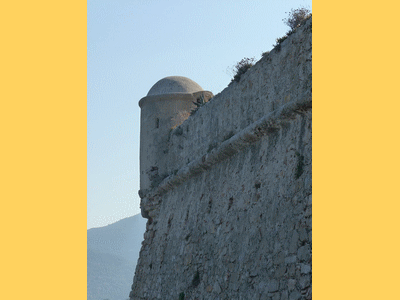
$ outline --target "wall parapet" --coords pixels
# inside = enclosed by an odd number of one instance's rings
[[[276,48],[266,55],[244,74],[239,82],[233,82],[221,92],[204,105],[198,109],[195,115],[190,117],[177,127],[170,129],[165,143],[159,145],[162,155],[158,156],[159,172],[160,178],[166,178],[186,166],[202,157],[251,124],[277,110],[289,103],[311,101],[312,97],[311,87],[312,83],[312,37],[311,30],[312,22],[311,18],[304,25],[300,27]],[[140,196],[149,192],[141,191]],[[159,180],[153,187],[157,186],[162,180]]]
[[[209,169],[215,164],[228,158],[242,150],[251,144],[257,141],[269,133],[277,130],[289,119],[293,119],[293,115],[300,114],[312,108],[312,103],[311,98],[305,100],[292,102],[285,104],[278,109],[263,117],[248,126],[222,143],[218,147],[213,149],[208,153],[184,166],[175,173],[170,175],[163,180],[157,187],[150,191],[141,191],[139,194],[142,199],[141,204],[142,216],[149,219],[149,210],[146,205],[150,204],[153,208],[153,203],[149,203],[149,199],[153,199],[158,196],[160,196],[189,179]]]
[[[162,127],[164,135],[152,146],[158,150],[154,156],[159,178],[140,190],[142,216],[148,219],[131,291],[129,298],[143,300],[160,299],[312,299],[312,53],[311,28],[312,22],[311,18],[243,75],[240,81],[232,83],[223,91],[198,109],[195,114],[173,128]],[[164,116],[167,124],[169,115]]]

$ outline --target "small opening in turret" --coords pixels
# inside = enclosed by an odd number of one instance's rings
[[[156,118],[156,128],[159,128],[159,118]]]

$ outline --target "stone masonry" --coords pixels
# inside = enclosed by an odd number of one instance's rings
[[[130,296],[131,299],[303,299],[311,299],[312,273],[312,99],[312,19],[310,19],[242,76],[238,83],[233,83],[203,106],[179,126],[170,129],[164,142],[158,146],[165,148],[164,155],[159,158],[165,168],[156,184],[140,191],[142,215],[148,219]]]

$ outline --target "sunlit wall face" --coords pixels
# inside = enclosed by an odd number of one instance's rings
[[[262,53],[271,49],[277,38],[282,36],[290,29],[282,21],[290,10],[302,6],[311,7],[311,0],[264,1],[169,1],[108,1],[88,0],[87,5],[87,61],[88,87],[87,94],[88,142],[87,165],[88,181],[87,198],[88,228],[103,226],[132,215],[140,213],[138,192],[139,188],[139,146],[140,110],[138,102],[160,78],[177,75],[188,77],[216,95],[229,84],[233,76],[232,67],[244,57],[260,58]]]

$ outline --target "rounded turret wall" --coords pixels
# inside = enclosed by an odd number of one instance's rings
[[[167,170],[167,155],[174,155],[168,151],[168,136],[171,130],[184,122],[189,117],[192,110],[196,107],[193,102],[202,95],[207,102],[213,95],[210,91],[204,91],[200,85],[188,78],[179,76],[170,76],[162,79],[152,86],[147,95],[138,102],[141,109],[140,155],[140,190],[146,190],[150,189],[159,183],[168,175]]]
[[[147,96],[158,95],[172,94],[179,93],[194,93],[199,91],[203,91],[202,87],[192,80],[188,78],[180,76],[171,76],[162,79],[152,86],[147,95]]]

